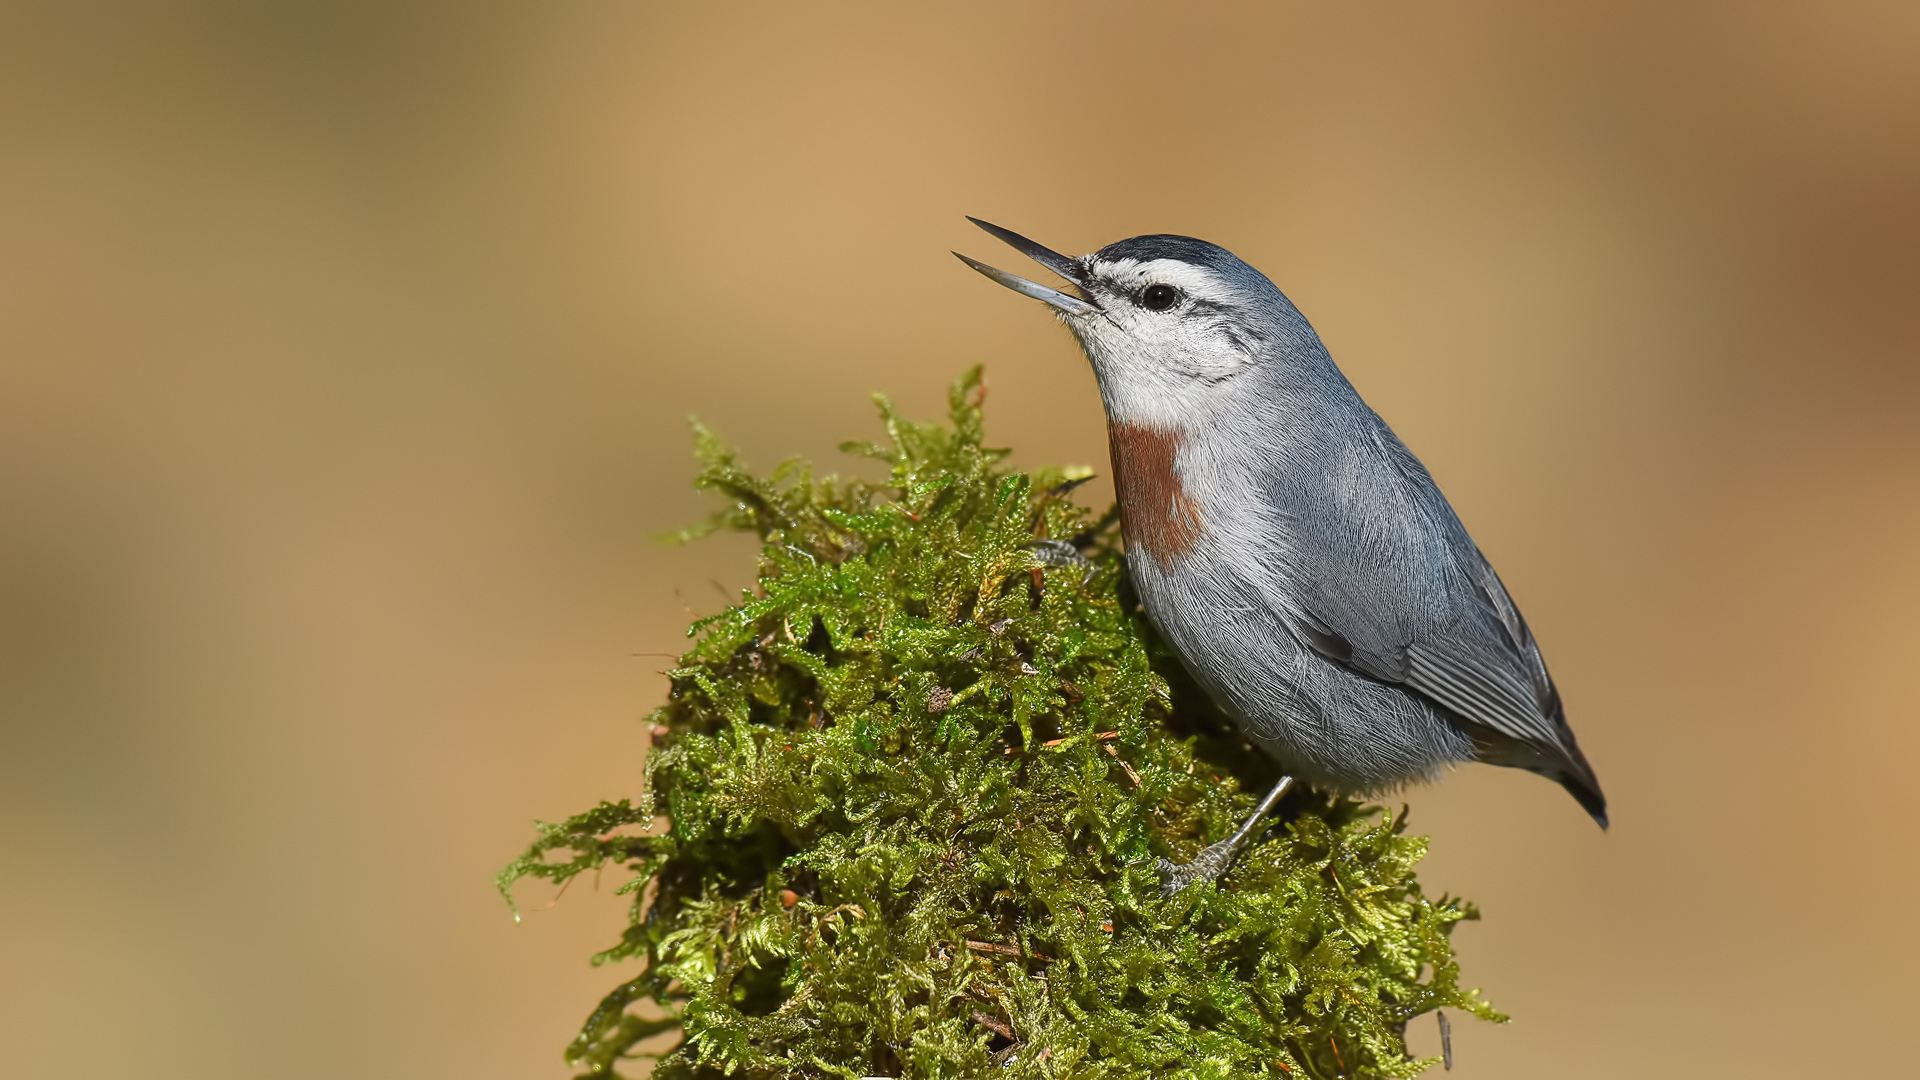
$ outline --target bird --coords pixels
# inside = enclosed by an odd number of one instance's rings
[[[1137,235],[1076,258],[1063,255],[1012,231],[969,216],[970,221],[1064,280],[1066,289],[1051,288],[953,252],[987,278],[1048,306],[1077,340],[1092,369],[1104,407],[1127,573],[1148,619],[1199,686],[1285,774],[1237,830],[1184,864],[1159,861],[1165,894],[1219,879],[1295,779],[1334,794],[1372,795],[1434,777],[1455,764],[1478,762],[1527,770],[1559,783],[1604,831],[1607,800],[1575,737],[1539,646],[1511,596],[1425,467],[1346,379],[1306,317],[1266,276],[1219,245],[1184,235]]]

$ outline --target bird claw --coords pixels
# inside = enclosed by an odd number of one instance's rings
[[[1161,899],[1170,898],[1193,885],[1201,883],[1216,883],[1231,865],[1240,845],[1231,838],[1216,843],[1203,850],[1190,863],[1176,864],[1164,858],[1156,860],[1155,868],[1162,881]]]
[[[1083,582],[1094,573],[1096,566],[1076,547],[1067,541],[1055,539],[1036,539],[1023,545],[1041,565],[1054,568],[1077,568],[1083,572]]]

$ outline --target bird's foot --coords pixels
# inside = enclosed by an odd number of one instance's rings
[[[1082,572],[1083,582],[1095,572],[1096,567],[1078,548],[1068,541],[1052,539],[1037,539],[1022,545],[1034,556],[1036,561],[1046,567],[1078,569]]]
[[[1215,883],[1225,873],[1239,852],[1253,837],[1266,817],[1294,782],[1291,776],[1282,776],[1232,835],[1206,848],[1187,864],[1175,864],[1163,858],[1156,861],[1156,868],[1162,879],[1161,898],[1168,898],[1199,882]]]
[[[1189,863],[1177,864],[1163,858],[1157,860],[1155,867],[1162,880],[1161,898],[1169,898],[1195,884],[1217,882],[1230,866],[1238,852],[1243,838],[1237,835],[1216,843],[1204,849]]]

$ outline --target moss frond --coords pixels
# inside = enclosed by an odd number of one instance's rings
[[[977,368],[953,386],[946,424],[915,423],[877,399],[888,442],[845,447],[888,466],[882,484],[817,476],[800,463],[757,477],[712,433],[696,425],[700,486],[728,500],[705,529],[752,530],[763,540],[758,587],[729,610],[697,622],[655,725],[643,796],[539,827],[536,842],[499,876],[503,893],[525,876],[558,883],[611,864],[630,871],[631,926],[595,963],[639,959],[645,967],[601,1002],[565,1055],[588,1076],[614,1076],[623,1063],[652,1056],[658,1080],[722,1077],[1289,1078],[1412,1077],[1434,1062],[1409,1059],[1402,1035],[1407,1020],[1442,1006],[1503,1020],[1459,979],[1449,934],[1472,906],[1424,894],[1413,872],[1427,845],[1381,808],[1298,790],[1220,884],[1160,900],[1154,857],[1186,858],[1232,829],[1274,775],[1186,686],[1127,594],[1109,513],[1096,519],[1066,496],[1074,476],[1013,471],[983,441]],[[1036,538],[1073,540],[1093,567],[1056,567],[1032,545]],[[678,1044],[643,1055],[640,1046],[675,1030]]]

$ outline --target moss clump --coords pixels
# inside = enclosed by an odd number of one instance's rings
[[[977,370],[952,389],[950,425],[910,423],[879,399],[890,445],[847,445],[892,470],[884,484],[818,478],[792,462],[758,479],[704,428],[697,431],[701,486],[730,500],[709,528],[753,530],[764,540],[757,590],[689,631],[700,639],[673,672],[669,702],[657,711],[645,795],[539,827],[538,841],[500,875],[503,892],[523,876],[561,882],[612,863],[629,869],[632,925],[595,963],[644,958],[645,968],[601,1002],[565,1055],[589,1076],[611,1076],[622,1059],[657,1056],[653,1077],[1409,1077],[1434,1062],[1408,1059],[1401,1034],[1408,1019],[1444,1005],[1498,1019],[1473,992],[1460,990],[1448,935],[1471,906],[1425,896],[1412,873],[1427,844],[1377,807],[1297,791],[1222,882],[1160,900],[1153,857],[1184,859],[1233,828],[1274,774],[1183,686],[1126,593],[1109,514],[1096,520],[1066,497],[1072,478],[1054,469],[1029,475],[1002,467],[1005,451],[983,447]],[[1064,567],[1035,538],[1073,539],[1093,565]]]

